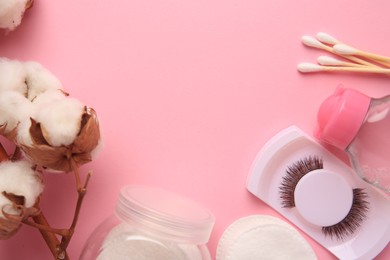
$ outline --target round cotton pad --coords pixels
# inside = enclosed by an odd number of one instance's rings
[[[186,259],[185,253],[180,248],[180,247],[173,243],[163,243],[145,236],[136,232],[134,228],[127,224],[121,223],[112,229],[105,238],[102,246],[96,260],[154,260],[166,259],[175,260]],[[198,257],[193,259],[199,259]]]
[[[216,260],[269,260],[281,260],[289,259],[312,260],[317,258],[313,250],[303,237],[291,226],[285,222],[275,217],[262,215],[252,215],[238,220],[233,223],[226,229],[221,238],[218,245],[216,255]]]

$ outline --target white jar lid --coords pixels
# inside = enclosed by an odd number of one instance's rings
[[[215,221],[214,217],[210,211],[199,204],[187,198],[171,192],[161,189],[143,186],[135,186],[127,186],[122,188],[120,194],[117,204],[116,211],[119,218],[128,223],[135,225],[144,231],[160,238],[173,240],[180,243],[207,244]]]

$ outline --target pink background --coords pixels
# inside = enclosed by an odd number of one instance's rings
[[[38,0],[15,32],[0,36],[0,56],[23,60],[36,60],[52,71],[62,82],[69,93],[96,109],[101,122],[105,146],[97,160],[80,168],[83,173],[93,169],[93,175],[75,234],[69,247],[71,259],[77,259],[84,243],[94,228],[113,211],[119,188],[128,184],[144,184],[168,189],[196,200],[211,210],[217,219],[209,244],[213,257],[219,239],[226,227],[239,218],[253,214],[280,215],[247,192],[245,186],[246,178],[252,161],[265,142],[277,132],[293,124],[311,134],[315,125],[318,106],[340,83],[377,97],[390,93],[389,78],[381,75],[327,74],[304,75],[297,72],[296,65],[303,61],[314,61],[322,52],[304,47],[300,41],[301,35],[314,35],[319,31],[325,31],[356,47],[382,54],[390,55],[389,16],[390,2],[385,0],[372,1],[360,0],[319,2],[310,0],[285,1],[227,0],[161,0],[125,1],[79,0],[59,1]],[[76,197],[73,175],[45,175],[46,187],[42,201],[43,209],[53,227],[69,226]],[[37,230],[24,226],[13,238],[0,242],[0,259],[51,259],[51,255]],[[334,259],[333,255],[304,234],[320,259]],[[390,250],[388,246],[377,259],[390,259]]]

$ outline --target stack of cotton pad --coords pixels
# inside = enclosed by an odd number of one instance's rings
[[[133,227],[125,223],[121,223],[110,231],[104,241],[97,260],[140,260],[168,259],[172,260],[189,259],[202,259],[198,252],[194,250],[198,255],[197,257],[188,257],[180,247],[172,243],[165,243],[165,244],[136,233]],[[189,245],[187,249],[191,249]]]
[[[216,256],[216,260],[256,260],[265,259],[269,260],[290,259],[311,260],[318,259],[310,246],[302,236],[290,225],[275,217],[262,215],[254,215],[242,218],[236,221],[227,228],[220,239],[217,249]]]

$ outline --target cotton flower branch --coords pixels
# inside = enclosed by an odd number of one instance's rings
[[[84,164],[93,160],[101,145],[101,141],[99,124],[95,110],[85,105],[65,92],[59,80],[52,74],[38,63],[34,62],[21,62],[0,57],[0,75],[4,75],[0,80],[0,133],[15,144],[15,151],[10,160],[4,149],[0,149],[0,157],[13,163],[25,162],[30,164],[36,173],[39,169],[43,172],[62,173],[73,172],[76,182],[76,189],[78,193],[78,197],[71,226],[67,228],[56,229],[51,227],[39,207],[39,198],[34,204],[17,201],[20,196],[27,197],[23,194],[9,192],[5,188],[3,195],[14,210],[14,212],[3,214],[8,224],[4,224],[4,229],[10,235],[14,234],[22,223],[38,228],[49,247],[55,259],[69,259],[66,250],[74,233],[87,187],[91,175],[89,172],[83,184],[79,172],[79,167]],[[0,163],[0,178],[2,169]],[[56,237],[61,236],[61,241]]]

